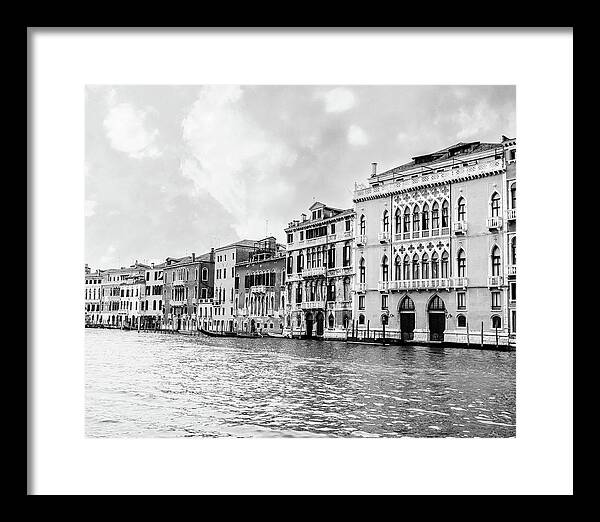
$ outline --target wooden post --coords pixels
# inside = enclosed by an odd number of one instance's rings
[[[382,325],[383,329],[382,335],[383,343],[384,345],[385,343],[385,321]]]
[[[482,349],[484,345],[484,341],[483,326],[483,320],[481,323],[481,347]]]
[[[495,331],[495,335],[496,339],[495,338],[496,344],[496,349],[498,349],[498,328],[496,325]]]
[[[367,339],[369,338],[370,322],[370,320],[368,320],[367,323]]]
[[[355,336],[355,320],[353,320],[352,323],[352,338],[356,337]]]
[[[469,328],[468,319],[466,320],[467,336],[467,345],[468,349],[470,347],[469,338]]]

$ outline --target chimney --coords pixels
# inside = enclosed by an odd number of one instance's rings
[[[307,217],[308,216],[304,213],[301,214],[302,220],[303,222],[306,221]]]
[[[214,262],[214,257],[215,251],[214,247],[211,248],[210,257],[210,261],[213,262]]]
[[[375,162],[371,163],[372,169],[372,176],[376,176],[377,172],[377,164],[378,163]]]
[[[192,257],[192,261],[195,261],[195,254],[193,251],[191,255]]]
[[[153,262],[150,264],[152,265],[151,266],[154,270],[155,263]]]

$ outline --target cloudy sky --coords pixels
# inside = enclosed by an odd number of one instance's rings
[[[460,141],[498,141],[502,135],[515,136],[515,87],[505,86],[214,86],[87,86],[86,91],[86,153],[85,176],[86,261],[93,269],[121,266],[137,261],[163,261],[165,257],[205,252],[238,239],[261,239],[267,232],[284,242],[283,228],[317,200],[336,207],[350,208],[354,181],[364,182],[370,173],[370,162],[378,162],[380,172],[410,160],[413,156],[439,149]]]

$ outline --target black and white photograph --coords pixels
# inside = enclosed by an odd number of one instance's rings
[[[492,31],[305,31],[165,30],[29,30],[28,125],[31,263],[28,365],[28,494],[159,494],[371,493],[402,494],[526,493],[572,494],[572,259],[550,254],[558,237],[572,239],[572,27],[539,33]]]

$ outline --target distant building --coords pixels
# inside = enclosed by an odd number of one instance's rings
[[[462,142],[434,152],[413,157],[412,161],[378,174],[374,163],[367,187],[357,187],[353,198],[357,220],[355,251],[358,276],[355,283],[354,308],[359,329],[384,329],[407,340],[480,344],[482,335],[486,344],[507,344],[516,333],[516,140],[505,137],[498,143]]]
[[[354,225],[355,215],[354,209],[338,209],[316,202],[309,208],[309,216],[302,214],[301,219],[290,222],[285,231],[287,235],[286,274],[286,310],[285,329],[286,333],[305,335],[309,337],[330,338],[344,338],[353,318],[352,303],[352,292],[355,270],[353,258]]]
[[[163,278],[163,313],[162,322],[163,328],[175,330],[197,330],[204,325],[208,326],[211,320],[211,312],[213,295],[214,273],[214,251],[198,256],[193,253],[189,256],[178,258],[167,258],[162,268]]]
[[[125,308],[125,304],[121,305],[121,286],[126,280],[131,279],[142,278],[149,265],[141,264],[136,261],[132,266],[115,269],[108,269],[103,272],[104,276],[101,282],[101,306],[100,323],[104,325],[117,326],[124,326],[129,323],[125,321],[129,315]],[[130,299],[128,297],[127,301],[129,306]],[[126,291],[123,295],[124,301]],[[123,290],[127,290],[124,286]]]
[[[151,262],[151,266],[145,270],[145,279],[144,294],[141,300],[141,327],[144,329],[153,329],[160,328],[162,322],[163,312],[163,271],[165,263],[156,264]]]
[[[86,263],[85,268],[85,324],[99,324],[101,315],[101,285],[104,272],[99,270],[92,272]]]
[[[277,243],[275,237],[269,237],[255,243],[254,249],[250,254],[248,260],[238,262],[235,267],[234,296],[236,315],[236,331],[251,333],[268,331],[281,333],[284,325],[285,295],[285,247]]]
[[[142,272],[125,277],[120,284],[120,303],[118,315],[120,324],[125,327],[132,328],[140,328],[141,305],[145,294],[145,283],[144,270]]]
[[[211,329],[217,331],[234,331],[234,326],[236,318],[236,309],[234,291],[235,289],[236,263],[247,261],[255,248],[256,241],[252,240],[243,240],[224,246],[215,249],[215,266],[214,297],[212,313],[213,320]]]

